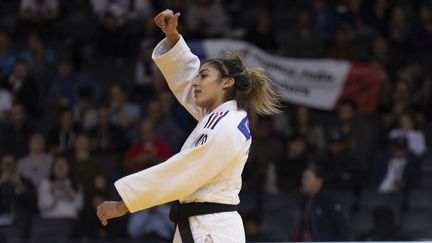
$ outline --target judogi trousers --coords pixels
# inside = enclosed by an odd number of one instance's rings
[[[218,213],[195,216],[189,217],[190,226],[195,243],[245,243],[245,234],[242,220],[240,215],[236,212],[221,212],[223,213]],[[182,243],[178,227],[176,227],[173,243]]]

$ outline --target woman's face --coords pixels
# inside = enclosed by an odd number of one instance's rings
[[[55,177],[58,178],[66,177],[68,175],[69,171],[69,167],[67,161],[64,159],[61,158],[56,161],[55,160],[55,164],[53,168]]]
[[[209,63],[204,63],[201,67],[197,76],[193,81],[194,93],[195,102],[197,106],[207,109],[207,111],[211,111],[224,102],[225,91],[235,83],[231,78],[231,82],[228,78],[221,79],[220,72],[216,69]]]

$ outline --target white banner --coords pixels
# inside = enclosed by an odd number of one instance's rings
[[[280,92],[285,99],[290,102],[320,109],[332,110],[339,97],[351,66],[350,62],[327,59],[301,59],[285,58],[271,55],[252,45],[242,41],[226,40],[207,40],[202,43],[207,58],[224,57],[225,51],[239,53],[243,58],[246,64],[251,67],[263,68],[267,73],[280,87]]]

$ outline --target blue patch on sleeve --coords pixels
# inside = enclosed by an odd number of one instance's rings
[[[243,119],[242,120],[237,127],[244,136],[245,136],[246,140],[249,140],[251,138],[251,134],[249,129],[248,118],[246,117]]]

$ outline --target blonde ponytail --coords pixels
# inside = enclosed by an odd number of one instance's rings
[[[260,115],[269,115],[276,114],[281,112],[281,105],[280,101],[281,97],[280,96],[275,89],[276,85],[265,74],[263,70],[257,69],[248,68],[247,71],[249,73],[251,85],[250,98],[249,97],[250,108],[252,110]]]
[[[280,95],[275,91],[276,85],[266,75],[263,70],[247,68],[244,64],[242,58],[237,53],[228,53],[229,58],[219,58],[207,60],[203,63],[207,63],[211,65],[220,72],[222,78],[225,77],[232,77],[235,81],[233,88],[228,91],[226,95],[226,100],[235,99],[240,109],[244,109],[258,113],[260,115],[270,115],[279,113],[281,110]]]

